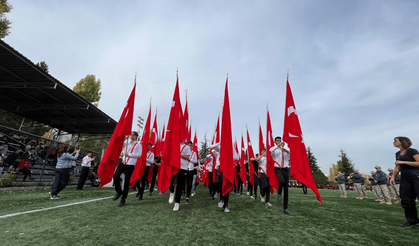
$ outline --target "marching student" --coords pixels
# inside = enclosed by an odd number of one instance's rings
[[[194,172],[196,172],[195,165],[196,163],[197,165],[197,153],[193,151],[193,144],[190,140],[190,142],[188,142],[188,147],[189,145],[192,154],[191,155],[189,159],[189,161],[187,169],[187,180],[186,199],[185,204],[189,204],[190,203],[190,199],[192,187]]]
[[[259,156],[259,154],[257,154],[256,153],[255,158],[251,158],[250,161],[251,162],[250,165],[253,165],[254,169],[253,167],[254,173],[252,174],[250,172],[250,167],[249,170],[249,175],[254,175],[253,176],[254,182],[253,190],[254,192],[254,196],[253,197],[252,190],[250,190],[250,198],[255,200],[256,202],[257,200],[257,192],[260,181],[258,174],[257,175],[258,165],[259,165],[257,159]]]
[[[126,199],[129,191],[130,181],[131,176],[138,158],[141,157],[142,149],[141,145],[137,141],[138,137],[138,133],[134,130],[129,137],[129,142],[125,140],[121,154],[122,158],[120,158],[117,167],[113,176],[116,194],[113,198],[113,202],[117,200],[122,196],[121,200],[118,207],[122,207],[125,206]],[[122,191],[121,184],[122,180],[120,176],[124,173],[125,174],[124,187]]]
[[[77,191],[81,191],[87,179],[88,175],[90,172],[91,162],[95,160],[95,158],[92,158],[93,153],[92,151],[88,151],[87,155],[83,158],[81,166],[82,166],[81,174],[79,179],[77,187]]]
[[[152,147],[152,143],[148,143],[148,149],[146,161],[146,165],[143,176],[142,175],[141,181],[137,181],[137,183],[138,191],[136,195],[138,198],[138,200],[142,200],[143,199],[143,195],[146,184],[146,181],[148,177],[148,175],[150,171],[151,164],[154,164],[154,153],[150,151]],[[151,196],[152,190],[151,188],[149,196]]]
[[[154,158],[154,166],[152,172],[153,170],[152,177],[152,181],[150,187],[150,191],[149,196],[152,196],[152,194],[154,187],[156,183],[157,176],[158,170],[161,165],[161,157],[156,155]]]
[[[272,157],[275,162],[275,173],[279,181],[278,190],[277,202],[280,204],[282,201],[282,188],[284,191],[284,196],[283,203],[284,213],[288,215],[292,215],[288,208],[288,195],[289,197],[288,189],[289,177],[290,173],[289,158],[289,151],[284,148],[285,143],[282,141],[281,137],[275,137],[275,145],[268,150],[271,152]]]
[[[211,154],[209,154],[208,153],[207,158],[209,161],[207,165],[206,166],[208,173],[208,184],[209,192],[210,196],[214,199],[215,191],[213,185],[214,187],[213,180],[213,158]]]
[[[189,162],[189,159],[192,155],[190,147],[182,142],[180,142],[181,160],[181,168],[179,172],[175,175],[173,176],[177,178],[177,184],[175,198],[175,204],[173,210],[174,211],[178,211],[181,197],[185,181],[187,177],[187,170]],[[172,196],[173,192],[169,195]]]
[[[262,148],[261,151],[261,155],[255,159],[258,161],[258,168],[257,170],[261,185],[260,191],[261,195],[261,199],[262,203],[264,201],[266,206],[272,207],[270,206],[272,206],[270,202],[270,190],[269,179],[266,174],[267,168],[266,152],[266,148]]]

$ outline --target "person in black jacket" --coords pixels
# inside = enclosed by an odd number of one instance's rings
[[[5,159],[4,158],[4,162],[6,166],[10,166],[16,168],[19,164],[20,163],[16,163],[17,158],[18,158],[21,151],[21,149],[17,149]]]
[[[375,168],[377,170],[375,175],[374,177],[374,181],[377,185],[378,187],[378,191],[383,196],[384,200],[384,201],[379,202],[382,204],[392,205],[391,199],[390,196],[390,192],[387,186],[387,181],[386,174],[382,171],[380,166],[376,165]]]
[[[403,227],[410,228],[419,226],[419,221],[415,199],[419,196],[419,154],[418,150],[411,148],[412,143],[410,139],[406,137],[396,137],[393,142],[394,146],[400,149],[396,154],[396,159],[394,171],[390,181],[390,185],[395,185],[395,178],[401,171],[400,187],[400,191],[401,205],[404,209],[406,221],[403,225]]]

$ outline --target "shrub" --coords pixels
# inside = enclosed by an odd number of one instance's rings
[[[4,173],[2,177],[0,179],[0,186],[3,187],[12,186],[14,182],[17,178],[17,176],[15,172],[11,172],[9,173]]]
[[[68,185],[69,184],[70,186],[73,182],[75,178],[75,177],[74,173],[73,175],[69,177]]]

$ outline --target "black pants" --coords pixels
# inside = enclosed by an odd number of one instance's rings
[[[243,183],[241,179],[239,174],[237,174],[235,182],[234,190],[235,194],[236,192],[241,194],[243,189],[242,187]],[[237,183],[237,188],[236,185],[236,181]]]
[[[18,171],[22,172],[24,175],[23,180],[26,180],[27,176],[31,177],[31,171],[25,167],[24,167]]]
[[[150,192],[151,194],[154,190],[154,188],[156,181],[157,175],[159,166],[155,165],[154,164],[153,171],[152,182],[150,188]]]
[[[419,196],[419,178],[413,179],[403,179],[403,177],[400,181],[400,192],[401,206],[404,208],[406,220],[411,223],[419,223],[419,221],[416,204],[415,200],[417,196],[418,198]]]
[[[302,184],[303,193],[306,194],[307,194],[307,186],[304,184]]]
[[[146,166],[144,172],[144,173],[142,177],[139,181],[137,181],[138,193],[140,198],[141,197],[142,199],[144,191],[146,183],[146,179],[147,180],[150,169],[150,166]]]
[[[175,201],[176,203],[180,203],[181,195],[182,197],[182,192],[184,188],[183,189],[186,179],[187,179],[188,171],[186,170],[181,169],[175,176],[177,177],[177,184],[175,197]]]
[[[52,188],[51,195],[56,195],[64,189],[67,184],[69,180],[70,172],[70,168],[56,168],[55,171],[55,180]]]
[[[222,200],[224,204],[223,207],[223,209],[227,207],[229,207],[228,206],[230,191],[229,191],[224,195],[222,195],[222,190],[223,176],[223,172],[219,171],[217,171],[216,182],[219,182],[219,186],[221,187],[220,194],[220,200]]]
[[[265,202],[270,202],[270,190],[269,179],[266,175],[265,173],[260,173],[260,179],[261,185],[260,192],[262,197],[265,197]]]
[[[190,198],[191,195],[192,185],[194,173],[194,171],[187,171],[187,182],[186,197],[189,198]]]
[[[222,179],[219,178],[220,174],[220,171],[218,170],[214,170],[213,175],[217,175],[215,177],[215,183],[213,185],[214,192],[219,193],[221,189],[221,183]]]
[[[208,183],[210,196],[213,197],[215,193],[214,194],[213,185],[213,181],[212,183],[213,176],[213,172],[208,172],[208,181],[209,181]]]
[[[259,184],[260,181],[257,175],[255,174],[253,174],[254,178],[254,186],[253,186],[255,201],[257,197],[257,191]],[[251,189],[250,194],[252,197],[252,191]]]
[[[250,192],[253,187],[250,183],[250,179],[249,175],[246,174],[247,188],[247,192]]]
[[[174,184],[175,186],[174,182],[177,176],[177,174],[176,174],[172,176],[171,181],[169,188],[170,193],[174,193],[175,189],[174,191]]]
[[[275,173],[279,181],[278,190],[278,195],[281,195],[282,193],[282,188],[284,191],[283,204],[283,208],[286,209],[288,208],[288,198],[289,194],[288,192],[289,174],[289,168],[279,168],[275,167]]]
[[[122,194],[121,202],[125,202],[126,199],[129,191],[130,185],[130,180],[135,166],[133,165],[128,165],[122,164],[122,159],[120,159],[120,161],[117,167],[113,177],[115,186],[115,190],[118,194]],[[121,183],[122,180],[120,176],[122,174],[125,173],[124,189],[122,192]]]
[[[81,172],[77,187],[77,189],[82,190],[85,183],[87,179],[89,172],[90,174],[90,168],[88,167],[84,167],[83,165]]]

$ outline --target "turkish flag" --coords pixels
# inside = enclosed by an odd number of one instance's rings
[[[181,168],[180,158],[180,143],[186,141],[186,128],[185,123],[183,117],[181,103],[180,101],[178,77],[177,80],[174,94],[168,123],[166,131],[161,162],[161,169],[159,172],[159,176],[158,189],[164,194],[169,187],[172,176],[179,172]]]
[[[261,154],[261,149],[264,148],[263,134],[262,131],[261,126],[259,121],[259,152],[258,150],[260,156]]]
[[[247,139],[248,155],[248,159],[249,173],[249,177],[250,183],[253,187],[254,185],[254,176],[255,172],[253,164],[251,161],[252,158],[255,158],[252,145],[251,144],[250,136],[248,130],[247,131]]]
[[[125,136],[132,134],[132,127],[134,107],[135,95],[136,83],[129,97],[126,105],[124,109],[113,133],[109,143],[98,169],[98,173],[100,180],[100,187],[101,187],[110,182],[111,182],[120,156],[125,138]]]
[[[226,194],[233,188],[234,180],[234,174],[233,151],[232,133],[231,126],[231,120],[229,100],[228,87],[228,77],[226,80],[224,100],[222,115],[221,139],[220,144],[220,169],[223,173],[222,191],[222,195]]]
[[[220,129],[219,125],[220,121],[220,116],[219,114],[217,121],[216,129],[215,132],[214,137],[213,141],[214,140],[213,144],[221,142],[220,141]]]
[[[192,150],[197,156],[197,162],[199,162],[198,146],[198,142],[196,130],[195,133],[193,142],[193,146]]]
[[[151,107],[151,104],[150,106],[149,113],[146,122],[143,133],[141,138],[141,142],[140,142],[142,149],[142,153],[141,157],[138,158],[133,172],[130,181],[130,187],[133,187],[139,179],[141,179],[144,174],[144,171],[146,166],[146,162],[148,149],[148,145],[150,138]]]
[[[240,168],[241,166],[240,173],[240,177],[242,181],[245,185],[245,187],[247,187],[246,176],[245,159],[245,151],[243,135],[242,133],[241,143],[241,147],[240,162]]]
[[[273,193],[273,189],[274,189],[278,190],[279,182],[279,181],[275,173],[275,165],[274,167],[275,162],[272,157],[271,153],[269,150],[274,144],[274,142],[272,134],[272,129],[270,117],[269,110],[267,110],[267,134],[266,139],[267,143],[266,147],[267,149],[266,153],[267,161],[267,175],[269,178],[269,183],[271,187],[271,194]]]
[[[322,200],[316,186],[309,163],[303,137],[302,131],[300,125],[298,116],[294,102],[290,86],[287,79],[286,102],[284,124],[283,140],[287,143],[290,149],[291,177],[309,187],[316,195],[318,200],[323,204]]]
[[[186,145],[189,140],[190,142],[191,135],[190,137],[189,129],[189,114],[188,103],[186,99],[186,102],[184,112],[183,114],[184,118],[185,126],[187,130],[187,138],[185,142]]]
[[[154,119],[153,127],[151,132],[150,141],[149,141],[152,145],[152,147],[150,151],[156,156],[160,155],[159,154],[158,139],[157,116],[157,112]]]

